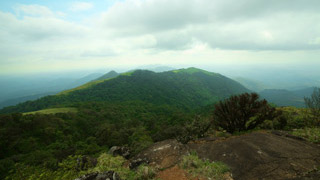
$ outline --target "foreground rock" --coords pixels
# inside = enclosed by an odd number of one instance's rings
[[[114,156],[121,156],[127,159],[130,157],[130,149],[128,147],[122,146],[112,146],[114,147],[110,148],[109,153],[110,154]]]
[[[84,175],[79,178],[75,179],[76,180],[120,180],[120,178],[118,174],[116,172],[112,171],[106,171],[108,172],[99,173],[97,172]]]
[[[208,138],[193,142],[186,145],[183,145],[174,140],[168,140],[157,143],[136,156],[134,159],[148,159],[150,165],[154,165],[160,169],[165,169],[174,167],[180,160],[182,156],[192,151],[196,151],[200,158],[223,162],[231,168],[232,177],[237,180],[273,179],[320,179],[319,171],[315,169],[320,166],[320,146],[315,144],[310,143],[298,138],[278,132],[269,133],[267,132],[255,132],[249,134],[227,138]],[[167,175],[162,175],[163,177]]]
[[[294,137],[286,136],[281,133],[254,132],[249,134],[235,137],[232,137],[222,141],[219,140],[211,142],[192,143],[188,144],[189,150],[193,150],[197,152],[199,157],[209,159],[213,161],[221,161],[225,163],[231,168],[234,179],[296,179],[310,179],[310,175],[309,172],[314,172],[316,168],[320,166],[320,148],[318,145],[312,144]],[[320,179],[320,177],[315,173],[311,179]]]
[[[188,152],[186,146],[182,144],[175,140],[164,140],[166,141],[159,142],[155,144],[149,148],[143,151],[134,157],[131,161],[131,162],[135,162],[141,160],[147,162],[151,165],[155,166],[160,169],[164,169],[167,168],[172,167],[178,163],[183,155],[184,155]]]

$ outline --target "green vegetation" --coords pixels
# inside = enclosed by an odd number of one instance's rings
[[[255,128],[259,125],[263,123],[267,119],[273,119],[281,114],[276,112],[275,108],[271,107],[266,100],[259,101],[259,96],[255,93],[249,94],[247,93],[236,96],[232,96],[224,101],[221,101],[215,105],[214,113],[214,123],[216,127],[220,127],[230,133],[250,130]]]
[[[119,175],[121,179],[132,180],[152,179],[155,175],[155,170],[150,167],[145,165],[141,165],[136,171],[130,169],[124,166],[126,160],[122,157],[119,156],[115,157],[105,153],[102,153],[97,159],[97,165],[89,168],[85,170],[77,170],[77,160],[81,156],[70,156],[58,164],[58,168],[54,170],[43,167],[34,166],[30,166],[22,164],[15,164],[15,172],[10,173],[6,178],[8,180],[22,180],[20,179],[29,180],[73,180],[81,176],[89,173],[111,171],[115,171]]]
[[[306,98],[305,96],[305,102],[307,107],[309,108],[311,117],[314,123],[315,124],[313,125],[320,126],[320,88],[315,88],[310,98]]]
[[[176,137],[177,133],[183,127],[185,123],[191,122],[194,116],[194,112],[186,112],[185,110],[166,105],[161,106],[137,101],[135,102],[107,103],[105,102],[92,102],[80,103],[75,106],[78,110],[76,113],[67,113],[45,114],[38,113],[23,115],[20,113],[0,115],[0,179],[6,177],[10,171],[14,174],[18,173],[21,169],[35,169],[53,172],[60,168],[59,164],[72,155],[85,155],[96,156],[111,147],[117,145],[125,145],[129,146],[134,154],[137,153],[155,142]]]
[[[75,91],[89,88],[95,85],[103,82],[107,80],[109,80],[118,76],[119,75],[118,73],[114,71],[110,71],[109,73],[105,74],[102,76],[98,78],[97,79],[80,86],[75,88],[63,91],[58,94],[59,95],[65,95],[71,92]]]
[[[287,106],[291,106],[301,108],[305,108],[306,106],[304,99],[306,97],[309,99],[312,94],[314,90],[314,88],[310,87],[309,88],[305,88],[297,90],[276,89],[265,89],[261,91],[259,91],[259,95],[263,98],[264,98],[269,102],[271,102],[277,105],[278,106],[284,107]]]
[[[189,68],[185,69],[182,69],[174,70],[171,72],[178,73],[186,73],[190,74],[199,73],[204,73],[211,76],[218,75],[218,74],[210,72],[200,69],[192,67]]]
[[[38,114],[36,113],[43,114],[49,114],[64,113],[76,113],[77,111],[77,109],[75,108],[50,108],[52,109],[47,109],[36,111],[24,113],[23,114],[23,115]]]
[[[307,128],[306,126],[306,128],[294,130],[292,133],[293,135],[305,138],[307,140],[314,143],[320,143],[320,128]]]
[[[29,101],[12,107],[8,107],[0,110],[0,113],[25,112],[34,111],[50,108],[63,107],[69,107],[78,102],[113,102],[136,101],[141,101],[159,105],[169,105],[190,110],[214,103],[218,101],[226,98],[234,94],[239,94],[244,92],[248,92],[248,90],[238,83],[228,78],[218,74],[211,73],[198,69],[192,68],[192,73],[175,73],[171,71],[160,73],[155,73],[150,71],[140,70],[130,72],[130,76],[124,75],[123,74],[114,78],[108,80],[94,81],[92,82],[72,90],[66,91],[55,96],[47,96],[35,101]]]
[[[99,171],[114,170],[125,179],[152,179],[155,173],[153,169],[144,165],[133,171],[123,166],[125,160],[120,157],[112,157],[104,152],[113,146],[128,146],[131,150],[131,155],[135,155],[156,142],[174,138],[183,143],[210,135],[217,134],[231,137],[230,133],[213,132],[215,127],[222,128],[232,133],[249,131],[259,129],[278,129],[291,131],[295,135],[303,137],[314,143],[319,143],[319,125],[312,109],[299,109],[291,107],[275,108],[270,106],[265,100],[259,100],[258,94],[248,94],[234,95],[249,91],[236,82],[223,76],[194,68],[180,70],[158,73],[140,70],[120,75],[112,79],[95,81],[68,92],[53,96],[47,96],[35,101],[30,101],[1,110],[0,119],[0,179],[72,179],[86,173]],[[200,160],[195,154],[183,158],[181,166],[187,169],[190,174],[219,179],[228,169],[224,164]],[[83,156],[98,157],[98,164],[80,171],[75,167],[76,159]],[[216,104],[220,100],[226,100]]]
[[[179,127],[181,128],[177,128],[176,137],[177,140],[182,143],[185,144],[192,140],[196,140],[196,139],[205,137],[209,132],[209,130],[212,126],[212,122],[209,117],[208,119],[207,117],[204,118],[199,115],[197,115],[192,121],[188,121],[182,126]]]
[[[116,77],[119,75],[118,73],[114,71],[111,71],[98,78],[95,80],[105,80]]]
[[[187,171],[188,173],[194,177],[209,178],[220,180],[218,179],[224,179],[224,175],[228,172],[230,171],[230,170],[227,165],[224,164],[220,162],[211,162],[208,160],[201,160],[197,155],[195,152],[193,152],[189,155],[184,156],[180,164],[180,168],[181,167]]]
[[[98,80],[89,82],[85,84],[75,88],[63,91],[57,94],[58,95],[66,95],[71,92],[74,92],[75,91],[89,88],[97,84],[104,82],[106,79],[102,79],[104,80]]]

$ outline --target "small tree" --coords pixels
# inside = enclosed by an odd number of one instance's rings
[[[309,108],[310,112],[312,117],[311,117],[314,121],[315,125],[320,125],[320,88],[315,88],[310,98],[305,97],[304,99],[305,101],[306,107]]]
[[[200,138],[202,138],[206,136],[208,131],[210,128],[212,123],[211,122],[209,119],[203,118],[199,115],[198,115],[190,122],[186,122],[185,125],[177,130],[176,137],[176,139],[180,142],[184,144],[187,144],[189,141],[194,140]]]
[[[224,129],[228,132],[232,133],[236,131],[244,131],[248,130],[253,129],[263,122],[264,120],[268,119],[272,119],[279,115],[282,112],[276,112],[275,108],[271,107],[266,100],[259,100],[259,95],[255,93],[247,94],[249,93],[245,93],[237,96],[232,96],[224,101],[221,101],[215,105],[214,113],[214,124],[216,127],[220,127]]]

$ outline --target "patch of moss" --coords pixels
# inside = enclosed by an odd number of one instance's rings
[[[296,136],[302,137],[309,141],[310,142],[316,143],[320,143],[320,128],[305,128],[303,129],[298,129],[293,131],[292,134]]]
[[[194,177],[199,177],[217,179],[223,179],[225,174],[231,170],[228,166],[221,162],[211,162],[208,160],[201,160],[194,151],[192,153],[183,157],[179,167],[181,167]]]
[[[65,113],[70,113],[68,112],[75,113],[79,111],[75,108],[51,108],[49,109],[43,109],[43,110],[28,112],[22,114],[24,115],[35,114],[39,113],[40,114],[50,114]]]

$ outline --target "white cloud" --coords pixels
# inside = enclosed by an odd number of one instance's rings
[[[91,9],[95,6],[91,3],[87,2],[75,2],[71,4],[70,10],[71,10],[75,12],[82,11],[86,11]]]
[[[291,1],[286,0],[280,1],[266,1],[244,0],[240,2],[232,0],[221,1],[215,0],[204,0],[200,1],[192,0],[130,0],[117,3],[102,15],[101,22],[106,30],[114,32],[114,35],[122,36],[137,36],[145,34],[152,34],[156,39],[158,43],[158,48],[165,49],[183,49],[188,48],[194,39],[207,43],[213,48],[248,50],[293,50],[320,49],[319,45],[309,42],[320,35],[320,26],[318,22],[320,21],[320,14],[315,5],[320,5],[320,1],[313,0],[307,2],[299,0]]]
[[[86,22],[92,23],[80,23],[68,21],[60,12],[55,12],[44,6],[36,5],[18,5],[15,9],[17,14],[0,12],[0,60],[1,68],[14,67],[23,62],[31,67],[33,63],[45,66],[51,63],[63,65],[65,63],[83,65],[87,62],[92,66],[101,66],[107,64],[118,65],[139,63],[144,64],[153,63],[189,63],[193,61],[201,63],[210,63],[214,61],[246,61],[256,59],[260,61],[273,59],[290,61],[295,60],[316,59],[320,52],[320,10],[320,1],[316,0],[303,1],[299,0],[263,0],[259,1],[253,0],[223,0],[128,0],[119,1],[101,13],[95,13],[95,17],[86,16]],[[84,11],[93,8],[93,4],[85,2],[76,2],[71,6],[71,11]],[[67,17],[72,17],[72,12]]]

